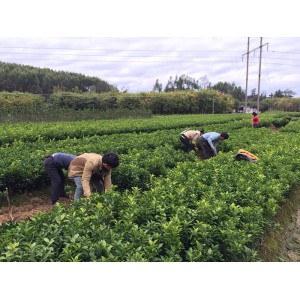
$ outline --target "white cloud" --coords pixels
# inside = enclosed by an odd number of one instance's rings
[[[131,37],[109,38],[88,37],[78,38],[46,38],[36,39],[23,37],[19,38],[0,38],[0,61],[10,62],[84,74],[88,76],[96,76],[121,89],[126,89],[131,92],[151,91],[157,78],[165,86],[170,76],[174,77],[184,74],[196,79],[206,76],[213,85],[221,81],[234,82],[245,90],[246,76],[246,63],[247,37],[230,38],[218,37],[211,38],[197,37],[190,38],[186,37],[179,38],[135,38]],[[268,48],[263,46],[261,74],[261,90],[269,94],[279,89],[283,90],[288,88],[296,92],[300,97],[300,87],[298,83],[300,47],[300,38],[263,38],[263,44],[268,44]],[[259,50],[250,53],[249,68],[248,91],[258,87],[259,57]],[[250,51],[259,47],[259,38],[250,38]]]
[[[263,35],[272,37],[263,38],[263,43],[268,43],[268,47],[263,47],[261,79],[261,90],[270,93],[280,89],[291,88],[300,98],[300,88],[298,84],[300,47],[300,37],[291,37],[299,35],[297,9],[292,8],[296,5],[290,0],[285,0],[285,6],[289,7],[288,14],[282,15],[282,4],[272,3],[272,7],[257,0],[253,1],[246,7],[236,0],[225,1],[220,0],[203,2],[196,0],[187,0],[183,3],[154,0],[150,2],[113,0],[104,2],[95,0],[73,1],[54,0],[44,4],[36,0],[11,0],[1,6],[0,26],[5,29],[0,38],[0,60],[59,70],[81,73],[90,76],[96,76],[121,89],[125,88],[130,92],[150,91],[158,78],[165,87],[170,76],[185,74],[196,79],[206,76],[212,84],[222,81],[233,82],[245,89],[246,67],[247,36]],[[250,54],[248,91],[258,87],[258,65],[259,51]],[[250,50],[259,47],[259,37],[250,39]]]

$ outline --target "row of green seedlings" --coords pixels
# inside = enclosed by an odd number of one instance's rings
[[[159,132],[137,134],[136,133],[105,136],[97,136],[80,139],[69,139],[61,141],[46,141],[40,140],[35,143],[16,142],[9,146],[0,148],[0,153],[6,158],[0,161],[1,174],[0,175],[0,190],[4,191],[7,186],[10,192],[17,193],[33,190],[45,185],[49,185],[49,179],[46,174],[43,165],[44,157],[49,154],[60,151],[79,155],[86,152],[103,153],[109,151],[113,151],[119,153],[121,164],[113,173],[113,182],[117,184],[119,190],[124,190],[136,186],[145,189],[149,181],[150,175],[159,176],[165,174],[167,168],[175,167],[178,161],[183,161],[187,159],[195,159],[194,155],[187,156],[181,150],[182,146],[179,140],[179,133],[174,130],[171,131],[166,130]]]
[[[138,133],[121,134],[105,136],[96,136],[79,139],[74,138],[70,138],[60,141],[52,140],[48,141],[40,138],[36,143],[27,143],[20,141],[16,141],[11,145],[7,145],[0,148],[0,152],[5,159],[0,161],[0,166],[2,171],[0,177],[0,191],[8,187],[11,192],[18,193],[37,188],[45,184],[49,184],[49,180],[44,171],[43,166],[43,160],[46,155],[54,152],[61,151],[77,154],[87,152],[104,153],[108,151],[114,151],[120,154],[123,162],[114,175],[116,182],[119,182],[119,190],[123,190],[135,186],[145,189],[149,181],[149,175],[153,174],[156,176],[163,175],[166,168],[175,166],[177,161],[181,161],[185,158],[175,159],[174,155],[179,155],[171,149],[180,150],[181,145],[178,139],[178,134],[183,128],[179,128],[175,130],[165,130],[149,133]],[[223,124],[207,125],[207,130],[216,130],[220,132],[226,130],[233,133],[240,121]],[[137,149],[137,153],[147,152],[141,156],[149,159],[140,159],[135,163],[136,159],[132,159],[132,155],[125,155],[133,149]],[[229,151],[234,148],[225,145],[221,145],[221,150],[225,151]],[[152,154],[153,149],[163,147]],[[142,161],[147,161],[146,166]],[[134,153],[135,157],[140,156]],[[239,127],[244,127],[241,123]],[[164,160],[160,159],[165,156]],[[234,133],[231,138],[235,136]]]
[[[290,136],[285,133],[257,130],[251,133],[244,131],[239,132],[240,140],[251,138],[254,152],[259,155],[259,162],[255,164],[244,161],[236,161],[227,153],[221,153],[215,158],[205,161],[191,161],[178,163],[177,167],[170,169],[164,177],[152,178],[151,189],[147,191],[135,188],[122,193],[114,192],[103,195],[95,195],[84,201],[72,202],[70,209],[58,204],[52,212],[39,214],[30,221],[26,221],[8,229],[2,228],[0,246],[0,261],[139,261],[163,262],[168,261],[259,261],[256,250],[261,237],[267,226],[274,226],[274,216],[293,185],[300,184],[300,159],[297,135]],[[287,140],[294,156],[285,150]]]
[[[143,132],[150,132],[163,129],[174,129],[182,127],[205,127],[208,125],[222,124],[229,123],[234,121],[237,129],[243,126],[250,126],[251,122],[251,117],[247,114],[236,114],[230,115],[184,115],[158,116],[148,119],[122,119],[117,121],[107,120],[90,120],[74,122],[54,122],[28,123],[0,124],[0,145],[10,144],[15,141],[34,142],[41,138],[45,140],[60,140],[68,138],[80,138],[84,136],[102,135],[120,133]],[[283,122],[287,122],[286,118],[297,117],[297,113],[279,113],[274,113],[265,114],[264,113],[259,126],[266,127],[273,123],[275,127],[280,127],[284,125]]]
[[[159,116],[156,116],[150,119],[136,119],[106,120],[92,120],[73,122],[25,123],[0,125],[0,145],[10,144],[15,141],[34,142],[41,138],[45,140],[62,140],[68,138],[81,138],[85,136],[102,135],[107,135],[119,133],[151,132],[164,129],[172,129],[190,127],[202,127],[208,124],[227,123],[236,120],[241,120],[245,118],[243,114],[238,115],[206,115],[168,116],[163,117]]]

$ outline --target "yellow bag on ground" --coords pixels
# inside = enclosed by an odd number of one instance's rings
[[[257,162],[258,158],[257,156],[252,153],[248,151],[243,149],[239,149],[238,153],[234,156],[234,158],[240,160],[244,160],[252,162]]]

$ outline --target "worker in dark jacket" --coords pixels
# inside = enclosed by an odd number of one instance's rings
[[[44,166],[45,170],[51,181],[51,202],[53,205],[60,199],[58,198],[66,196],[65,189],[65,177],[63,171],[63,169],[67,170],[72,160],[76,158],[77,156],[73,154],[58,152],[51,155],[46,156],[44,162]]]

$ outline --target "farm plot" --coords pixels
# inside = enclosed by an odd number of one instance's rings
[[[117,148],[122,163],[115,173],[113,180],[116,186],[112,192],[71,203],[70,208],[58,203],[51,212],[38,214],[30,220],[1,227],[0,261],[254,261],[258,259],[256,249],[262,235],[267,228],[274,226],[274,216],[290,191],[300,180],[299,142],[300,124],[297,118],[292,118],[282,117],[283,130],[272,131],[266,127],[255,130],[250,127],[246,119],[237,121],[216,122],[218,116],[210,116],[213,121],[205,126],[206,131],[228,131],[231,138],[220,145],[220,152],[218,156],[206,161],[201,161],[192,153],[187,155],[181,150],[178,136],[182,127],[156,130],[151,132],[131,134],[115,134],[57,141],[15,142],[15,155],[24,149],[30,162],[41,160],[28,174],[35,174],[28,181],[36,184],[47,183],[39,167],[44,154],[54,150],[79,153],[86,152],[100,152]],[[258,164],[234,161],[232,157],[239,148],[245,148],[260,157]],[[265,118],[269,120],[268,126],[280,118],[274,114]],[[285,151],[288,143],[290,151]],[[107,143],[101,142],[102,137]]]

